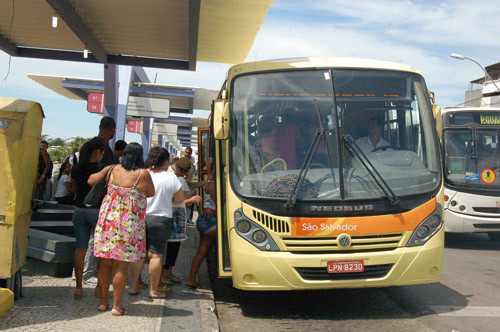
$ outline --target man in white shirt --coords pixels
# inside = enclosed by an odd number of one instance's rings
[[[388,146],[391,144],[381,136],[383,129],[383,123],[381,119],[377,117],[371,117],[368,125],[368,129],[369,135],[358,139],[355,142],[358,146],[364,153],[368,153],[379,147]]]

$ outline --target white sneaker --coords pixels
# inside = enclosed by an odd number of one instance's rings
[[[98,281],[99,280],[95,277],[92,277],[87,280],[84,280],[83,283],[91,285],[97,285]]]

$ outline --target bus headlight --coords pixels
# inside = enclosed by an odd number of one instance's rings
[[[424,239],[428,236],[430,232],[429,233],[429,228],[425,225],[420,225],[416,230],[416,234],[420,239]]]
[[[434,228],[436,228],[440,226],[441,222],[441,217],[437,215],[431,215],[428,219],[429,225]]]
[[[437,202],[436,208],[430,216],[429,216],[416,228],[407,244],[408,247],[422,245],[426,243],[430,238],[440,230],[443,225],[442,212],[442,206]]]
[[[266,234],[261,230],[256,230],[252,235],[253,240],[258,243],[262,243],[266,238]]]
[[[254,246],[260,250],[265,251],[279,251],[279,248],[265,229],[249,218],[248,218],[243,214],[241,209],[239,209],[234,212],[234,221],[236,233]]]
[[[250,231],[251,227],[250,223],[248,220],[244,219],[237,221],[236,226],[239,232],[243,233],[247,233]]]

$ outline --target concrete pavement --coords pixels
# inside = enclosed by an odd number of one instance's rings
[[[101,312],[97,311],[98,300],[94,296],[94,286],[84,284],[84,297],[80,300],[73,300],[74,282],[71,278],[56,278],[38,274],[32,260],[23,269],[23,297],[16,301],[13,308],[0,319],[0,331],[91,331],[102,330],[107,332],[116,331],[124,332],[131,331],[197,331],[210,332],[219,330],[215,309],[215,305],[207,268],[205,261],[202,265],[198,277],[201,284],[205,285],[206,289],[192,291],[182,284],[173,284],[166,299],[158,300],[152,300],[148,298],[148,290],[143,290],[139,296],[129,296],[126,290],[122,305],[129,310],[129,315],[116,317],[111,315],[111,311]],[[189,224],[187,229],[188,239],[182,243],[174,273],[180,277],[183,282],[188,278],[191,262],[197,248],[199,240],[199,234],[194,224]],[[146,264],[142,277],[145,282],[150,283]]]

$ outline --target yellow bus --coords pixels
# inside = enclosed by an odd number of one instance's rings
[[[218,224],[218,271],[220,277],[231,277],[235,288],[246,290],[289,290],[393,286],[436,282],[440,279],[444,242],[442,211],[443,190],[439,146],[429,93],[422,75],[412,67],[403,64],[364,59],[330,57],[275,60],[245,63],[231,67],[218,98],[213,103],[210,132],[200,132],[202,164],[212,157],[216,164]]]

